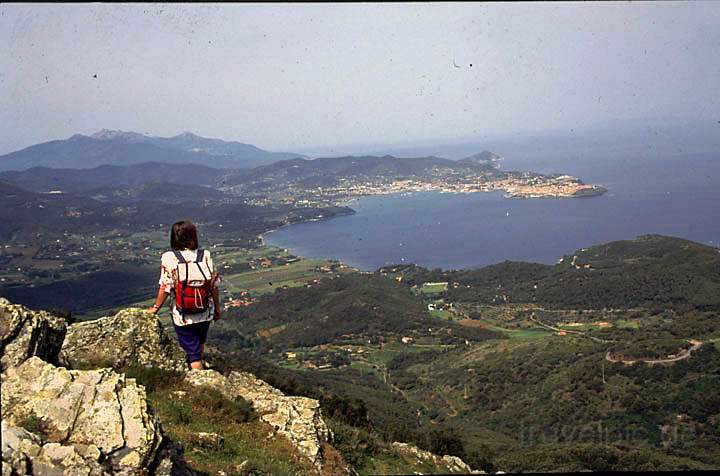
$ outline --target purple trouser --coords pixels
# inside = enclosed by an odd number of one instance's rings
[[[186,354],[186,359],[188,363],[202,360],[201,351],[201,346],[205,343],[209,327],[211,321],[202,322],[183,326],[179,326],[173,323],[178,340],[180,345]]]

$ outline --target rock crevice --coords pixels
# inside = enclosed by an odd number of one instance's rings
[[[41,311],[32,311],[22,306],[11,304],[6,298],[0,298],[0,371],[4,371],[10,367],[18,365],[30,357],[36,355],[48,362],[56,363],[66,332],[66,325],[63,319]]]

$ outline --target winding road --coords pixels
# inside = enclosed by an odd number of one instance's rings
[[[671,358],[659,359],[624,359],[613,357],[610,350],[606,351],[605,358],[608,362],[615,363],[622,363],[627,365],[631,365],[637,363],[643,363],[651,365],[658,364],[672,363],[684,360],[688,358],[704,344],[704,342],[696,339],[689,339],[690,347],[679,352],[677,356]],[[597,337],[589,335],[585,332],[557,328],[544,323],[540,321],[533,316],[529,319],[540,326],[557,332],[561,331],[570,334],[580,335],[601,343],[616,343],[617,341],[601,339]],[[714,339],[707,342],[714,342],[720,339]]]
[[[697,350],[703,345],[702,341],[692,339],[687,341],[691,344],[690,348],[682,350],[676,357],[663,359],[623,359],[612,357],[609,349],[605,356],[606,360],[613,363],[622,363],[627,365],[631,365],[637,363],[643,363],[653,365],[653,364],[674,363],[689,358],[692,353]]]

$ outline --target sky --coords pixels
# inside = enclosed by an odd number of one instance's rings
[[[325,151],[362,144],[466,140],[483,135],[584,127],[598,122],[657,117],[718,118],[720,106],[720,2],[692,2],[528,3],[173,4],[0,4],[0,155],[34,144],[109,128],[169,137],[189,130],[200,135],[250,143],[274,151]]]

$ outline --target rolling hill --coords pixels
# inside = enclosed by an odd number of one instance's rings
[[[641,235],[632,240],[617,241],[578,250],[563,257],[560,263],[553,265],[530,263],[505,262],[477,269],[441,272],[410,266],[391,266],[383,268],[384,272],[402,274],[406,283],[411,284],[427,281],[451,281],[459,283],[459,287],[451,287],[446,294],[453,301],[489,304],[510,303],[534,303],[551,307],[592,308],[615,308],[624,309],[637,307],[689,309],[694,308],[711,310],[720,308],[720,252],[717,248],[674,237],[655,235]]]
[[[115,194],[111,200],[96,200],[90,197],[66,193],[37,193],[0,180],[0,195],[4,206],[0,208],[0,238],[7,240],[17,239],[24,243],[60,237],[68,233],[102,233],[111,230],[139,231],[153,229],[160,223],[172,223],[180,217],[187,217],[217,234],[231,236],[236,239],[249,239],[283,224],[300,222],[319,213],[329,216],[351,212],[345,207],[316,208],[295,208],[287,206],[256,206],[244,204],[239,199],[227,199],[205,204],[205,200],[222,197],[221,193],[211,188],[194,186],[193,192],[187,193],[187,185],[160,183],[151,183],[120,190],[104,189],[106,194]],[[168,204],[174,197],[178,200]]]
[[[426,157],[400,158],[388,155],[382,156],[352,156],[319,158],[311,160],[300,158],[281,161],[272,164],[251,169],[232,172],[226,178],[227,185],[240,185],[243,190],[250,191],[272,187],[285,187],[289,185],[304,188],[311,188],[319,186],[338,186],[345,182],[370,181],[391,182],[395,180],[421,180],[435,178],[459,178],[470,174],[497,177],[503,174],[494,161],[480,160],[456,161],[432,156]]]
[[[22,171],[10,171],[0,172],[0,179],[25,189],[37,192],[47,192],[53,190],[59,190],[69,193],[77,193],[81,194],[103,188],[112,188],[137,186],[149,183],[160,182],[183,185],[214,186],[221,182],[227,171],[194,164],[173,164],[154,162],[143,163],[123,166],[117,165],[101,165],[97,167],[80,169],[70,168],[33,167]]]
[[[717,299],[720,289],[718,249],[675,237],[644,235],[633,239],[602,244],[570,253],[557,266],[507,262],[474,270],[434,271],[412,266],[383,268],[379,273],[348,275],[309,286],[277,291],[244,308],[228,311],[228,318],[214,327],[211,339],[227,357],[227,365],[250,369],[285,390],[321,399],[325,410],[344,423],[336,428],[348,439],[340,451],[357,460],[377,458],[368,433],[390,441],[410,441],[422,447],[459,456],[485,471],[641,471],[715,468],[720,460],[717,424],[720,419]],[[557,322],[583,321],[588,330],[566,324],[565,332],[504,332],[514,325],[532,325],[530,311],[556,316]],[[449,281],[448,290],[430,297],[410,292],[413,285],[429,281]],[[458,320],[446,321],[418,304],[431,302],[459,310]],[[444,340],[441,335],[469,325],[484,333],[473,339]],[[294,359],[319,363],[323,352],[349,356],[324,367],[293,366]],[[677,357],[668,361],[624,363],[608,359],[608,352],[620,352],[635,359]],[[392,336],[414,335],[415,342],[392,344]],[[476,302],[483,306],[479,314],[460,316]],[[692,342],[697,346],[693,353],[681,354]]]

